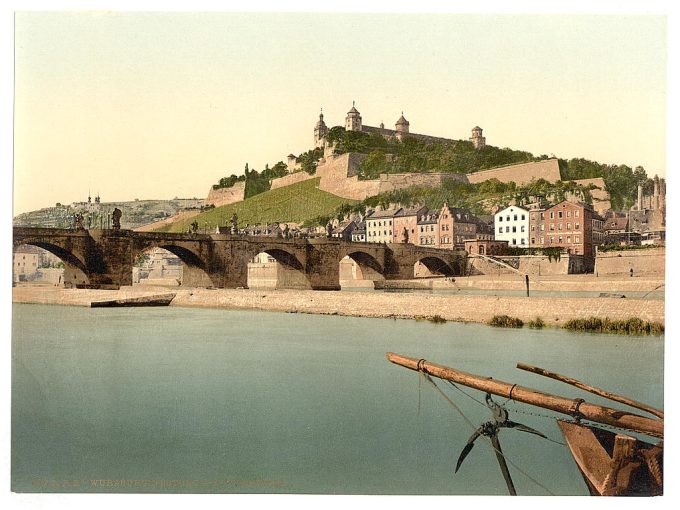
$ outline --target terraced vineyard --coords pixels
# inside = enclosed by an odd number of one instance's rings
[[[197,221],[201,232],[205,229],[214,231],[217,226],[225,226],[229,224],[232,214],[236,211],[239,226],[277,222],[284,222],[299,223],[322,215],[333,214],[340,205],[358,203],[353,200],[342,198],[318,189],[320,179],[316,178],[262,193],[238,203],[226,205],[209,210],[191,218],[185,219],[157,230],[165,232],[187,232],[192,222]]]

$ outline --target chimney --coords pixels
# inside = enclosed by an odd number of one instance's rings
[[[642,203],[642,184],[639,184],[638,186],[638,190],[637,209],[639,211],[643,210]]]

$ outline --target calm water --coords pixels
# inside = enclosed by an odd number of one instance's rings
[[[514,368],[519,361],[545,367],[657,406],[663,406],[663,339],[576,334],[558,330],[543,331],[494,329],[487,326],[306,315],[174,308],[104,309],[15,304],[13,312],[12,489],[18,491],[237,492],[403,494],[507,494],[491,448],[480,442],[454,477],[455,462],[472,429],[430,385],[413,372],[386,362],[385,352],[392,351],[572,397],[604,402],[570,387]],[[530,475],[555,494],[588,494],[567,447],[516,431],[504,430],[500,436],[519,494],[548,494],[523,473]],[[489,411],[465,395],[444,389],[475,425],[490,419]],[[556,423],[548,418],[511,412],[511,419],[534,427],[561,442]],[[533,411],[528,407],[510,403],[508,410]],[[484,395],[468,390],[477,399]]]

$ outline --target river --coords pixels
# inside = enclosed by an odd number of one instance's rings
[[[276,313],[177,308],[93,309],[78,307],[15,304],[13,308],[12,375],[12,490],[22,492],[184,492],[370,494],[507,494],[504,482],[489,444],[479,443],[454,476],[455,462],[472,429],[456,410],[418,374],[386,362],[387,350],[559,394],[607,404],[604,400],[560,383],[515,369],[516,361],[541,366],[650,404],[663,408],[663,338],[570,333],[564,330],[511,330],[471,324]],[[521,432],[503,429],[500,437],[519,495],[587,495],[586,487],[565,446]],[[509,402],[510,418],[542,431],[554,441],[563,442],[550,413]],[[475,425],[490,419],[490,411],[470,397],[439,384]],[[478,391],[466,390],[472,398],[484,399]]]

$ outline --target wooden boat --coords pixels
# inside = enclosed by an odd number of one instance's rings
[[[137,307],[160,306],[168,306],[177,294],[173,293],[167,293],[165,294],[153,295],[122,298],[96,301],[91,301],[90,306],[91,308],[100,307]]]
[[[488,402],[493,395],[554,411],[572,419],[556,419],[561,432],[591,495],[646,496],[661,495],[663,491],[663,412],[650,406],[591,386],[572,378],[525,364],[517,364],[518,368],[561,381],[589,392],[652,414],[652,418],[587,402],[582,399],[570,399],[490,378],[471,374],[424,360],[388,353],[387,357],[390,362],[421,373],[486,392]],[[524,432],[541,433],[507,420],[507,412],[500,406],[492,402],[495,422],[488,422],[475,432],[461,454],[457,468],[470,450],[475,439],[482,434],[490,437],[510,493],[514,495],[514,487],[499,444],[489,432],[495,426],[525,427]],[[651,441],[645,441],[623,432],[619,433],[604,430],[595,423],[651,437]],[[586,424],[581,421],[594,422]]]

